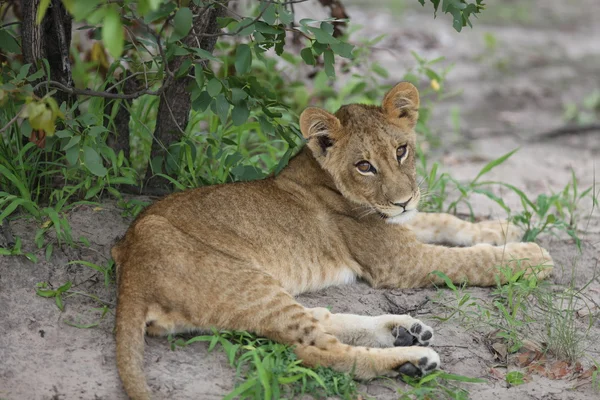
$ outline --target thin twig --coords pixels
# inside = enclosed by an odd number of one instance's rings
[[[21,22],[19,21],[12,21],[14,22],[9,22],[2,25],[0,25],[0,29],[4,29],[10,26],[15,25],[21,25]],[[1,17],[4,18],[4,17],[5,16]]]
[[[591,123],[593,124],[581,125],[570,125],[557,128],[536,135],[530,140],[534,142],[548,139],[552,139],[557,138],[564,135],[570,135],[592,131],[600,131],[600,123]]]
[[[203,37],[210,37],[231,36],[235,36],[245,29],[249,27],[255,23],[261,18],[268,8],[268,6],[263,8],[259,14],[251,21],[243,26],[239,27],[235,32],[230,32],[208,33],[203,33],[196,35]],[[269,5],[274,3],[274,0],[265,0]],[[302,2],[308,0],[298,0],[295,2]],[[219,3],[220,2],[216,2],[212,4],[217,4],[226,7]],[[277,3],[280,4],[289,4],[287,3]]]
[[[166,88],[166,83],[161,86],[157,91],[153,91],[148,88],[129,94],[122,94],[106,92],[101,92],[88,89],[83,89],[71,88],[59,82],[50,80],[40,83],[33,88],[34,92],[45,85],[51,86],[70,94],[105,98],[116,99],[135,99],[145,94],[157,96],[163,93]]]
[[[165,105],[166,105],[171,117],[175,123],[175,124],[182,135],[185,135],[185,133],[181,126],[179,124],[173,113],[172,109],[169,103],[169,99],[166,98],[166,95],[165,98]],[[166,148],[163,149],[167,150]]]
[[[20,113],[21,113],[22,109],[18,112],[17,112],[15,116],[9,121],[7,123],[4,127],[0,129],[0,133],[1,133],[7,130],[10,126],[16,122],[18,118]]]
[[[90,298],[98,302],[103,303],[106,305],[112,306],[116,306],[117,305],[113,302],[101,299],[99,297],[84,292],[69,290],[68,291],[64,292],[70,295],[66,297],[70,297],[74,295],[79,295]]]

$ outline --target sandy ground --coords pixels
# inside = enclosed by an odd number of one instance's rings
[[[461,94],[440,104],[433,119],[442,140],[442,148],[432,152],[457,179],[472,179],[486,162],[517,147],[522,149],[489,176],[513,184],[532,195],[560,190],[567,184],[572,167],[584,188],[594,181],[594,168],[600,165],[600,131],[535,141],[537,134],[562,125],[563,103],[580,100],[600,86],[600,7],[596,0],[564,1],[535,1],[519,2],[530,11],[515,24],[505,16],[517,2],[507,1],[501,6],[490,5],[485,15],[475,22],[475,29],[456,34],[446,16],[433,20],[429,9],[403,8],[401,12],[381,7],[350,6],[348,10],[354,21],[371,27],[370,34],[389,33],[377,54],[383,65],[398,76],[414,63],[409,50],[430,58],[442,55],[456,65],[448,77],[449,90],[462,89]],[[49,263],[40,252],[37,265],[21,257],[0,257],[0,399],[125,399],[115,368],[112,312],[91,329],[77,329],[64,322],[91,323],[99,320],[98,302],[78,295],[65,299],[66,309],[61,313],[52,300],[35,296],[35,283],[48,281],[54,288],[72,280],[74,289],[95,295],[114,306],[115,289],[104,285],[103,278],[86,266],[66,264],[76,259],[106,265],[110,247],[132,221],[110,200],[98,207],[78,206],[68,214],[74,237],[85,236],[91,245],[75,249],[57,246]],[[488,379],[488,383],[467,385],[473,399],[590,399],[599,395],[590,385],[569,379],[552,380],[534,375],[531,382],[510,388],[502,377],[507,369],[499,367],[485,340],[487,332],[467,329],[458,318],[441,323],[433,317],[444,315],[445,310],[431,301],[417,308],[425,299],[438,297],[436,290],[374,290],[363,284],[332,288],[298,297],[307,306],[330,306],[334,312],[349,312],[370,315],[411,312],[435,327],[437,338],[433,348],[440,352],[445,371]],[[173,353],[165,339],[147,338],[145,369],[156,398],[183,399],[219,399],[232,389],[234,374],[221,352],[208,353],[205,344],[197,343]],[[600,238],[600,219],[597,213],[581,220],[582,254],[578,253],[570,238],[545,236],[540,241],[553,255],[558,267],[553,282],[567,284],[572,270],[578,288],[593,278],[598,263]],[[591,326],[582,363],[586,369],[593,359],[600,361],[600,323],[597,319]],[[12,232],[23,239],[24,248],[34,252],[35,224],[22,220],[11,221]],[[378,381],[361,386],[361,392],[379,399],[398,398],[386,382]],[[500,210],[484,198],[471,198],[477,214],[486,217],[503,216]],[[584,292],[600,305],[600,282],[595,278]],[[497,48],[487,54],[482,34],[488,32],[497,37]],[[461,111],[460,135],[455,132],[449,115],[454,108]],[[489,302],[490,290],[474,288],[469,292]],[[518,210],[518,199],[504,192],[506,203]],[[587,328],[584,319],[576,320],[582,331]],[[589,204],[582,204],[584,215]],[[491,367],[501,372],[494,376]],[[509,370],[516,366],[509,360]]]

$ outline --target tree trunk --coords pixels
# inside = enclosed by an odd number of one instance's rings
[[[131,99],[117,99],[113,100],[105,99],[104,116],[104,126],[108,128],[111,132],[107,139],[107,144],[117,153],[122,149],[124,153],[125,159],[129,160],[130,154],[130,132],[129,130]],[[114,88],[111,92],[118,93],[121,88],[121,93],[128,94],[137,91],[137,86],[134,78],[130,78],[125,81],[120,88]],[[114,118],[110,119],[114,104],[117,104],[118,110]],[[123,74],[123,80],[130,74],[125,70]]]
[[[31,74],[41,67],[41,59],[46,58],[50,67],[50,79],[59,82],[68,87],[73,87],[69,51],[71,41],[72,19],[60,0],[52,0],[41,24],[37,25],[35,21],[40,0],[22,0],[21,5],[23,17],[22,22],[22,39],[23,55],[26,63],[32,63]],[[67,93],[58,90],[54,96],[60,106],[65,101],[69,107],[73,102],[73,97]],[[46,87],[41,86],[36,95],[42,97],[47,93]]]
[[[164,187],[168,185],[168,181],[163,178],[155,177],[150,180],[153,174],[152,166],[159,156],[164,161],[169,145],[179,140],[188,123],[191,106],[191,97],[188,87],[192,81],[189,77],[185,76],[173,81],[163,93],[160,99],[156,124],[150,157],[151,164],[147,170],[146,175],[147,186],[154,187]],[[202,33],[213,34],[218,33],[219,29],[216,18],[224,16],[228,0],[217,0],[221,5],[207,6],[207,9],[195,6],[190,1],[190,9],[196,15],[190,33],[181,42],[187,47],[199,47],[212,53],[218,36],[201,36]],[[174,72],[178,70],[187,56],[179,56],[172,59],[168,65],[170,71]],[[201,61],[206,64],[206,60]]]

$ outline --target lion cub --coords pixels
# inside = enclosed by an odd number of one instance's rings
[[[122,240],[111,250],[118,267],[118,303],[116,317],[117,365],[125,390],[132,399],[147,399],[151,396],[143,374],[144,333],[159,335],[215,327],[219,329],[244,330],[293,346],[298,356],[308,366],[322,365],[353,373],[361,379],[400,374],[421,375],[440,367],[439,355],[428,346],[434,337],[431,327],[407,315],[385,315],[374,317],[331,313],[324,308],[306,309],[292,295],[361,279],[379,288],[417,288],[440,282],[429,273],[438,269],[455,281],[484,286],[494,285],[496,265],[509,265],[524,268],[545,264],[549,267],[539,273],[543,278],[551,272],[552,261],[547,251],[532,243],[518,243],[520,232],[502,222],[468,223],[446,214],[417,214],[420,193],[416,178],[414,128],[418,118],[419,96],[415,86],[401,82],[387,93],[381,106],[345,105],[334,114],[312,107],[301,113],[300,128],[308,143],[279,175],[259,181],[206,187],[173,194],[147,208],[133,223]],[[444,247],[430,243],[442,243],[473,247]]]

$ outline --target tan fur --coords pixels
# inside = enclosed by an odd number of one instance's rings
[[[354,371],[358,378],[370,378],[381,375],[394,376],[400,371],[426,373],[440,366],[438,354],[427,346],[434,335],[429,327],[409,316],[388,315],[375,317],[329,313],[326,309],[305,309],[291,295],[361,279],[375,287],[412,288],[441,283],[429,273],[440,269],[454,281],[486,286],[494,284],[497,265],[518,266],[517,259],[527,259],[520,264],[522,268],[543,264],[552,265],[550,255],[534,243],[508,243],[519,239],[517,230],[503,222],[471,224],[446,214],[415,214],[420,196],[415,169],[415,126],[419,104],[418,91],[409,83],[400,83],[385,96],[382,107],[352,104],[342,107],[335,115],[313,107],[304,111],[299,122],[308,143],[279,175],[259,181],[208,187],[173,194],[147,208],[133,223],[122,240],[111,250],[118,267],[118,302],[116,322],[117,364],[125,389],[131,398],[147,399],[151,396],[143,375],[143,333],[162,334],[208,328],[246,330],[292,346],[307,366],[326,365],[341,371]],[[399,333],[407,331],[419,346],[395,347]],[[377,173],[361,174],[354,165],[366,159],[377,169]],[[407,155],[398,161],[396,149],[407,144]],[[457,248],[439,246],[423,242],[470,246]],[[549,275],[550,267],[540,274]]]

